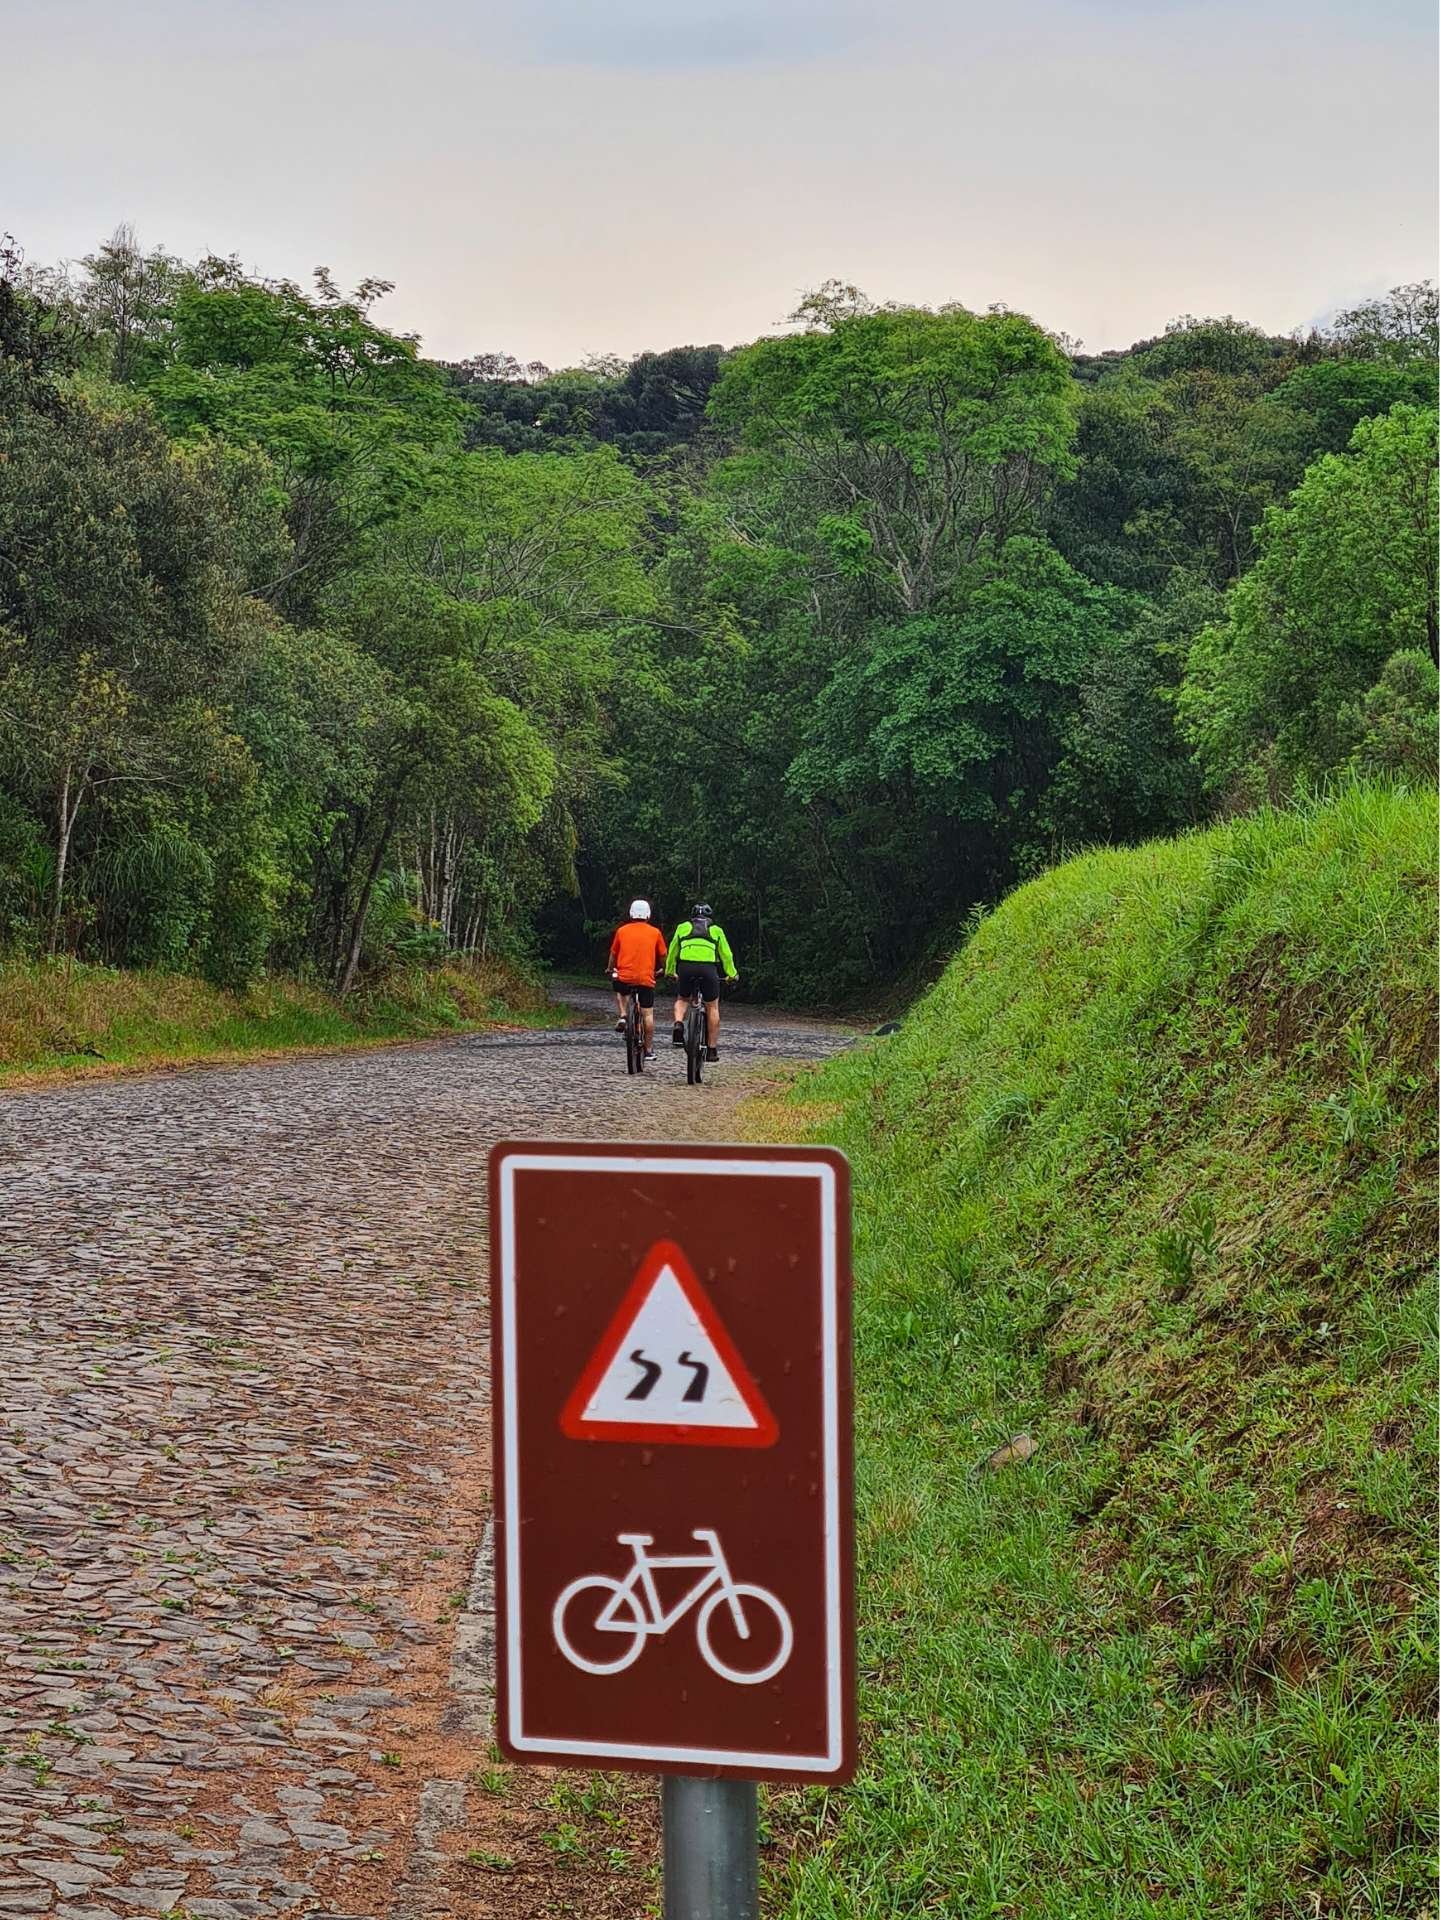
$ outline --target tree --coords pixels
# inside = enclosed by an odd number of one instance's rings
[[[1163,380],[1178,374],[1204,373],[1229,378],[1248,378],[1262,383],[1278,363],[1285,363],[1294,358],[1295,342],[1289,337],[1268,335],[1255,326],[1231,316],[1200,318],[1188,314],[1169,323],[1163,335],[1152,341],[1137,343],[1130,354],[1150,380]]]
[[[11,407],[43,405],[50,392],[49,377],[71,369],[79,354],[79,329],[70,315],[61,313],[46,291],[56,276],[27,269],[22,250],[12,234],[0,232],[0,405]]]
[[[529,947],[537,927],[571,943],[637,890],[678,912],[700,891],[721,896],[752,981],[824,998],[912,967],[984,901],[1068,843],[1168,831],[1254,771],[1274,785],[1346,764],[1422,778],[1434,755],[1434,289],[1401,288],[1303,339],[1269,335],[1232,317],[1183,319],[1130,351],[1091,355],[1015,313],[879,303],[835,280],[804,297],[784,334],[735,351],[693,345],[557,370],[496,353],[439,369],[376,317],[387,281],[263,280],[225,257],[182,262],[121,230],[74,271],[34,269],[0,243],[0,936],[125,964],[190,965],[237,985],[269,965],[315,971],[346,991],[396,960]]]
[[[132,226],[122,222],[107,241],[83,260],[84,274],[70,292],[90,336],[106,353],[105,371],[115,381],[125,383],[163,365],[167,353],[175,298],[187,274],[182,262],[158,248],[145,253]]]
[[[390,283],[371,278],[344,295],[322,267],[310,296],[290,281],[256,282],[227,260],[203,261],[174,296],[171,357],[143,382],[170,431],[186,440],[210,439],[263,451],[273,466],[293,548],[285,571],[263,588],[268,599],[289,618],[311,624],[319,618],[327,586],[356,561],[368,533],[411,505],[422,485],[427,455],[457,445],[462,408],[440,370],[420,361],[414,341],[380,328],[369,311]]]
[[[207,687],[233,656],[234,630],[226,631],[222,610],[245,563],[245,541],[226,512],[218,476],[224,456],[191,458],[174,451],[145,410],[115,393],[95,400],[51,394],[0,419],[0,624],[11,636],[0,672],[0,709],[9,733],[12,759],[39,793],[52,821],[55,863],[48,945],[57,948],[76,822],[85,803],[118,785],[166,780],[171,759],[169,713],[189,692]]]
[[[830,277],[817,288],[806,292],[786,319],[791,325],[803,327],[807,331],[827,332],[844,321],[860,316],[873,314],[881,309],[858,286]]]
[[[473,850],[520,845],[552,805],[573,805],[599,758],[599,700],[610,675],[613,630],[626,620],[644,618],[654,601],[639,561],[646,495],[634,477],[610,455],[506,457],[480,453],[432,462],[421,506],[374,536],[367,569],[334,604],[348,638],[381,668],[386,695],[371,742],[375,783],[340,819],[327,854],[331,960],[342,992],[354,983],[374,890],[397,838],[414,849],[428,913],[453,932],[470,918],[459,882]]]
[[[1053,476],[1068,469],[1077,405],[1067,363],[1047,334],[1019,315],[909,309],[841,313],[825,329],[762,341],[730,358],[711,402],[716,421],[768,457],[777,480],[795,482],[808,501],[817,545],[834,571],[867,580],[880,605],[908,615],[928,611],[964,585],[986,553],[994,553],[1030,522]]]
[[[467,445],[498,447],[507,452],[586,451],[607,444],[636,463],[657,459],[697,438],[704,428],[707,400],[718,376],[723,351],[717,346],[674,348],[662,353],[642,353],[627,364],[613,356],[592,356],[582,368],[553,372],[535,362],[525,369],[509,355],[480,356],[448,367],[447,372],[468,401]]]
[[[555,760],[539,731],[510,699],[496,692],[471,656],[466,621],[416,584],[402,595],[392,581],[374,580],[361,591],[347,625],[354,641],[383,665],[385,696],[375,708],[367,750],[376,772],[366,795],[337,824],[328,854],[331,872],[331,958],[337,990],[348,994],[358,974],[370,908],[402,820],[462,793],[519,836],[538,823],[555,781]]]
[[[1296,363],[1299,345],[1228,318],[1175,321],[1163,337],[1118,358],[1086,389],[1080,413],[1077,472],[1058,492],[1051,524],[1062,551],[1093,578],[1158,593],[1172,569],[1204,576],[1220,587],[1239,576],[1253,560],[1256,531],[1267,507],[1285,496],[1319,446],[1305,440],[1304,425],[1293,411],[1275,404],[1274,395]]]
[[[39,792],[50,815],[53,838],[52,885],[45,950],[52,958],[60,947],[70,855],[77,821],[86,802],[119,782],[155,776],[153,744],[137,731],[132,714],[133,696],[123,680],[86,651],[68,659],[36,658],[37,649],[0,629],[0,732],[10,761]]]
[[[1436,369],[1434,362],[1419,356],[1412,358],[1325,359],[1298,368],[1273,392],[1273,406],[1287,411],[1299,425],[1307,462],[1325,452],[1344,452],[1359,421],[1387,412],[1396,404],[1432,405],[1435,397]]]
[[[1361,303],[1337,315],[1327,335],[1346,358],[1401,363],[1419,360],[1432,371],[1440,352],[1440,301],[1435,284],[1429,279],[1392,288],[1386,296]]]
[[[1171,832],[1202,818],[1205,810],[1198,772],[1176,723],[1176,692],[1195,634],[1223,614],[1224,598],[1206,579],[1177,569],[1155,599],[1132,597],[1128,609],[1103,633],[1080,682],[1076,707],[1061,720],[1064,749],[1041,813],[1054,845],[1142,839]]]
[[[788,771],[786,785],[795,803],[818,812],[869,963],[883,973],[896,966],[934,924],[985,896],[1046,837],[1047,803],[1080,689],[1129,616],[1124,596],[1088,583],[1041,540],[1019,536],[1007,544],[992,578],[973,592],[962,610],[916,617],[875,628],[864,646],[840,657],[805,723],[803,743]]]
[[[1419,648],[1436,659],[1436,416],[1434,411],[1401,405],[1356,427],[1349,454],[1324,456],[1310,468],[1288,504],[1267,514],[1257,565],[1230,593],[1224,620],[1205,628],[1196,639],[1180,693],[1181,720],[1212,789],[1228,786],[1265,753],[1283,774],[1319,775],[1345,762],[1351,747],[1343,712],[1372,688],[1393,654]]]

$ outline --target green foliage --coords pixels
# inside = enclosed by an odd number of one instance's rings
[[[1042,542],[1016,537],[998,555],[995,575],[972,592],[962,612],[875,630],[864,653],[847,654],[819,698],[807,742],[790,770],[791,791],[806,799],[892,783],[929,797],[952,819],[994,820],[1003,808],[1013,816],[1034,801],[1025,778],[1046,779],[1058,747],[1044,735],[1087,668],[1126,614],[1122,596],[1090,585]]]
[[[44,839],[40,823],[12,796],[0,789],[0,947],[24,949],[34,943],[35,934],[53,890],[53,857]]]
[[[1203,629],[1193,647],[1180,696],[1181,719],[1211,786],[1228,787],[1267,754],[1282,774],[1323,774],[1344,763],[1351,748],[1346,711],[1372,687],[1393,653],[1422,647],[1433,659],[1436,647],[1436,412],[1403,405],[1356,428],[1349,454],[1325,456],[1310,469],[1286,507],[1269,512],[1258,564],[1231,592],[1224,622]]]
[[[371,280],[344,296],[323,268],[309,297],[292,283],[250,281],[231,263],[209,259],[182,281],[174,298],[166,359],[142,382],[172,433],[259,449],[270,458],[294,549],[264,590],[288,616],[308,621],[322,617],[324,588],[356,563],[365,535],[422,497],[426,453],[456,445],[462,410],[439,370],[419,360],[415,342],[386,332],[368,317],[371,303],[390,289],[387,282]]]
[[[1433,380],[1433,290],[1403,287],[1306,339],[1268,336],[1234,319],[1185,319],[1130,351],[1086,359],[1018,313],[878,304],[836,281],[801,300],[792,332],[732,351],[692,346],[558,371],[489,354],[441,369],[376,317],[389,283],[262,280],[228,259],[179,260],[121,228],[75,270],[37,270],[0,244],[0,940],[124,964],[186,964],[237,987],[278,966],[352,988],[405,953],[583,957],[619,903],[639,890],[672,919],[700,889],[721,899],[751,986],[828,1000],[873,990],[934,961],[976,908],[1075,843],[1133,839],[1197,819],[1209,805],[1348,764],[1428,778],[1427,681],[1412,653],[1434,645],[1419,447],[1389,441]]]
[[[801,310],[811,329],[733,354],[716,389],[711,414],[739,447],[714,473],[711,497],[683,509],[661,576],[673,620],[645,650],[642,684],[657,688],[666,723],[656,734],[626,722],[625,788],[602,799],[588,844],[598,850],[606,894],[634,885],[676,906],[696,884],[723,895],[752,980],[831,998],[902,969],[1007,876],[1040,858],[1056,830],[1055,782],[1079,761],[1072,737],[1084,696],[1140,610],[1129,597],[1076,573],[1043,537],[1044,507],[1056,476],[1067,472],[1078,395],[1056,343],[1021,315],[873,308],[851,289],[829,289]],[[630,857],[637,819],[662,843],[645,867]],[[1147,790],[1147,825],[1168,820],[1158,776]],[[1169,708],[1152,701],[1150,738],[1173,735]]]
[[[1404,364],[1423,364],[1433,368],[1440,351],[1440,304],[1434,283],[1427,281],[1394,287],[1387,295],[1364,302],[1337,315],[1330,334],[1346,358]]]
[[[1159,340],[1141,344],[1132,350],[1138,364],[1148,378],[1159,379],[1181,374],[1204,374],[1223,378],[1247,376],[1261,380],[1277,361],[1287,359],[1292,343],[1284,339],[1266,335],[1261,329],[1228,315],[1221,318],[1198,318],[1188,315],[1171,322]]]
[[[703,428],[706,406],[722,362],[722,349],[714,345],[642,353],[627,365],[552,371],[534,363],[524,368],[509,355],[480,355],[445,369],[468,403],[467,445],[496,447],[506,452],[584,451],[609,445],[626,458],[639,463],[657,460],[690,442]]]
[[[1055,840],[1070,843],[1108,838],[1137,838],[1200,815],[1200,782],[1174,724],[1174,699],[1193,635],[1223,610],[1222,596],[1204,579],[1177,569],[1156,598],[1141,600],[1129,624],[1104,636],[1081,680],[1078,705],[1064,728],[1064,752],[1044,804],[1044,818]]]
[[[1355,736],[1356,742],[1350,764],[1360,773],[1387,774],[1434,781],[1437,771],[1437,712],[1440,708],[1440,674],[1429,654],[1414,650],[1397,652],[1387,661],[1377,681],[1358,704],[1342,710],[1341,725]]]
[[[1356,786],[1323,803],[1064,864],[1006,898],[894,1036],[803,1079],[778,1124],[791,1138],[796,1110],[852,1156],[857,1200],[857,1383],[863,1764],[843,1795],[774,1797],[776,1912],[883,1919],[953,1910],[1118,1920],[1327,1914],[1420,1920],[1433,1894],[1434,1147],[1434,796]],[[1020,1432],[1037,1443],[1026,1463],[986,1464]]]
[[[1195,637],[1225,619],[1224,587],[1250,576],[1266,522],[1334,440],[1434,375],[1418,358],[1343,361],[1339,340],[1273,338],[1231,319],[1179,321],[1164,337],[1067,378],[1056,345],[1021,317],[874,307],[854,288],[824,288],[794,316],[809,329],[732,354],[714,394],[711,417],[734,443],[698,500],[680,499],[660,579],[667,624],[646,640],[616,712],[624,784],[596,794],[585,819],[581,890],[614,899],[637,887],[678,910],[696,884],[723,897],[752,981],[816,997],[856,991],[937,950],[973,907],[1075,842],[1143,836],[1201,818],[1213,791],[1236,792],[1195,745],[1194,690],[1206,653]],[[1327,639],[1338,673],[1328,718],[1340,762],[1356,750],[1359,722],[1348,710],[1379,671],[1363,635],[1341,625]],[[1421,549],[1380,532],[1348,542],[1359,591],[1426,591]],[[1264,672],[1264,640],[1248,633],[1216,674],[1221,705]],[[1253,783],[1287,776],[1253,738],[1234,753]],[[1304,584],[1297,573],[1276,583],[1283,620]],[[1315,711],[1300,718],[1296,734],[1325,757]],[[1078,466],[1067,449],[1079,406]]]
[[[1360,421],[1385,413],[1398,404],[1434,406],[1437,373],[1433,361],[1416,359],[1398,362],[1390,360],[1323,360],[1299,367],[1274,391],[1276,405],[1290,410],[1300,420],[1309,457],[1345,452]]]
[[[1357,423],[1402,402],[1433,406],[1435,390],[1434,287],[1404,287],[1339,319],[1327,335],[1272,337],[1231,318],[1175,321],[1162,338],[1121,353],[1077,360],[1074,371],[1085,384],[1078,441],[1079,471],[1058,496],[1053,530],[1063,552],[1091,576],[1154,592],[1177,567],[1222,587],[1249,568],[1263,514],[1295,486],[1307,466],[1323,453],[1343,451]]]
[[[187,453],[174,447],[143,406],[111,387],[87,388],[31,378],[0,420],[0,525],[7,531],[0,560],[0,750],[14,797],[48,826],[54,853],[47,944],[51,952],[94,926],[94,911],[66,895],[72,853],[86,860],[92,847],[114,854],[105,823],[137,822],[143,836],[165,794],[208,771],[218,779],[213,748],[222,735],[212,703],[263,622],[244,591],[257,546],[281,542],[277,519],[259,506],[242,517],[232,509],[250,471],[210,448]]]
[[[163,820],[100,850],[87,877],[88,889],[105,904],[109,938],[105,943],[125,965],[179,969],[184,963],[211,896],[215,875],[212,856],[175,822]]]
[[[1161,340],[1120,361],[1086,392],[1080,415],[1078,473],[1057,500],[1056,538],[1068,557],[1095,577],[1156,592],[1172,570],[1184,570],[1223,586],[1246,568],[1252,557],[1255,532],[1266,507],[1297,479],[1305,460],[1304,426],[1275,396],[1294,360],[1295,343],[1273,340],[1234,320],[1180,322]]]
[[[1074,390],[1063,356],[1045,333],[1020,315],[906,308],[849,314],[823,329],[770,339],[736,353],[727,363],[710,405],[716,422],[765,454],[777,485],[799,491],[819,519],[822,551],[833,552],[836,533],[848,527],[842,551],[850,570],[869,553],[867,575],[880,602],[908,613],[928,611],[962,584],[984,556],[1027,527],[1050,474],[1066,469],[1075,420]]]
[[[9,937],[25,940],[38,835],[52,842],[43,943],[134,965],[192,964],[217,983],[242,987],[272,963],[320,973],[344,987],[397,958],[524,948],[527,925],[509,926],[573,870],[572,809],[603,769],[602,709],[616,631],[655,604],[642,562],[650,500],[636,475],[606,452],[514,458],[462,451],[463,402],[451,383],[369,315],[385,282],[342,293],[322,269],[313,291],[249,278],[232,262],[146,256],[122,230],[75,282],[22,276],[6,255],[0,447],[0,770],[18,809],[4,887]],[[372,906],[403,897],[409,932],[396,939],[366,928]],[[47,343],[63,326],[77,343],[63,370]]]

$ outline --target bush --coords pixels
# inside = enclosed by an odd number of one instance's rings
[[[1361,773],[1389,774],[1435,780],[1440,753],[1437,749],[1437,723],[1440,719],[1440,673],[1427,653],[1409,649],[1392,655],[1376,683],[1359,704],[1345,710],[1344,719],[1358,738],[1350,763]]]

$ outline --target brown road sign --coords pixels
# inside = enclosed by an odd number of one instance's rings
[[[498,1742],[512,1760],[832,1782],[850,1777],[855,1762],[848,1169],[842,1155],[822,1149],[516,1142],[498,1145],[490,1156],[499,1659]]]

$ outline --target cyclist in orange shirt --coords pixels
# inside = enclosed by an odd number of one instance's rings
[[[616,1031],[624,1033],[626,1002],[631,994],[637,995],[642,1012],[646,1059],[654,1059],[654,1007],[657,966],[666,959],[667,944],[659,929],[650,922],[651,909],[648,901],[637,899],[631,903],[629,919],[618,928],[612,940],[607,961],[607,969],[615,986],[617,1013]]]

